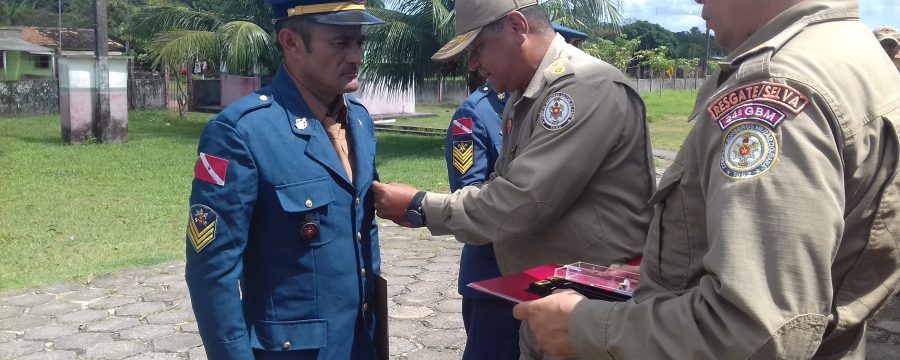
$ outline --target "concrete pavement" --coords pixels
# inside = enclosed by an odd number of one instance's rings
[[[191,304],[184,280],[184,262],[175,262],[95,277],[89,283],[68,282],[0,293],[0,359],[128,359],[133,360],[206,359],[191,308]],[[460,359],[465,340],[460,312],[461,302],[456,290],[460,244],[450,236],[432,237],[425,230],[400,228],[383,222],[380,229],[382,248],[383,272],[389,283],[390,342],[391,358],[396,360],[417,359],[427,360]],[[870,324],[868,358],[874,360],[900,359],[900,300],[894,299],[893,303]]]

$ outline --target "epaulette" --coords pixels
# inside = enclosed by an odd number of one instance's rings
[[[573,67],[568,57],[560,57],[552,62],[545,70],[544,68],[544,74],[547,84],[551,84],[558,79],[563,77],[574,73]]]
[[[270,91],[264,91],[268,89],[261,89],[261,90],[241,98],[225,108],[218,117],[221,120],[233,122],[235,123],[249,113],[261,109],[270,107],[274,100]]]

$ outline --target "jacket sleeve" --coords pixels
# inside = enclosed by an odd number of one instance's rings
[[[768,149],[778,156],[766,171],[750,178],[734,179],[724,174],[725,155],[738,151],[724,145],[728,137],[708,139],[691,136],[682,149],[697,158],[688,164],[676,164],[670,179],[664,178],[659,191],[671,191],[657,207],[663,214],[654,219],[642,266],[642,287],[650,283],[654,289],[670,289],[642,296],[638,288],[637,302],[613,303],[598,301],[582,301],[570,315],[570,339],[579,357],[595,359],[634,358],[711,359],[780,358],[796,359],[811,358],[820,344],[828,322],[834,284],[843,280],[832,278],[832,263],[844,230],[845,194],[843,186],[846,180],[837,138],[822,109],[810,105],[802,114],[786,120],[779,128],[745,133],[762,139],[770,130],[774,140]],[[679,236],[704,229],[709,243],[707,252],[702,257],[703,275],[683,290],[665,278],[678,278],[676,263],[666,266],[664,257],[649,255],[648,250],[666,246],[666,233],[681,232]],[[687,201],[678,191],[681,165],[700,167],[699,173],[691,176],[690,182],[700,181],[705,190],[703,200],[707,205],[705,214],[685,214],[682,208]],[[701,126],[717,127],[704,135],[719,133],[718,125],[706,119],[700,119],[692,134]],[[725,130],[726,135],[738,130],[739,125]],[[651,236],[656,228],[660,236]]]
[[[625,123],[644,121],[634,106],[635,101],[622,85],[607,80],[576,82],[572,77],[559,80],[554,86],[571,98],[574,116],[570,123],[559,129],[551,130],[542,126],[539,116],[522,120],[534,123],[534,130],[529,139],[520,145],[503,176],[496,176],[482,187],[466,187],[449,195],[429,193],[423,202],[429,230],[434,234],[453,234],[462,242],[481,245],[497,239],[515,238],[519,234],[530,234],[565,215],[566,211],[585,189],[608,155],[627,136]],[[536,115],[548,105],[549,97],[534,99],[539,108]]]
[[[469,185],[481,184],[487,181],[493,164],[489,163],[489,146],[493,146],[483,121],[496,121],[497,115],[492,111],[479,111],[470,107],[464,106],[458,109],[453,117],[453,121],[467,118],[471,119],[472,125],[471,134],[453,135],[454,124],[452,121],[448,129],[445,155],[450,189],[455,191]],[[495,119],[486,118],[492,115]]]
[[[188,227],[186,254],[186,279],[199,329],[209,359],[252,359],[253,355],[242,310],[239,282],[243,269],[242,256],[247,245],[252,212],[257,196],[257,177],[256,166],[244,141],[236,130],[223,122],[213,120],[208,123],[199,141],[198,152],[219,158],[227,161],[223,186],[194,177],[190,199],[191,211]],[[204,209],[215,216],[215,223],[210,223],[212,238],[204,245],[198,246],[191,231],[195,223],[195,211]],[[204,171],[198,165],[197,172]]]

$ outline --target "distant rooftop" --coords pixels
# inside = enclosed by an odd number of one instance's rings
[[[0,39],[8,37],[18,29],[20,39],[30,43],[47,48],[54,49],[58,48],[60,30],[56,28],[24,27],[0,27]],[[94,34],[93,29],[62,28],[62,45],[63,50],[86,51],[93,50],[94,46]],[[108,51],[124,51],[126,46],[112,39],[108,39]]]

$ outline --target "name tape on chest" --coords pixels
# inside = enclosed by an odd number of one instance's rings
[[[542,110],[540,115],[542,126],[548,130],[555,131],[563,128],[570,124],[574,117],[575,111],[574,102],[570,96],[562,92],[557,92],[549,96]]]
[[[742,120],[755,120],[765,122],[774,129],[783,122],[788,113],[796,115],[803,111],[810,101],[807,97],[795,89],[787,85],[767,82],[760,82],[737,88],[721,96],[711,103],[707,110],[710,115],[719,125],[722,130]]]
[[[216,234],[217,218],[218,216],[216,212],[208,206],[197,204],[190,207],[190,219],[187,231],[187,236],[195,251],[199,253],[200,251],[215,239]]]
[[[466,174],[469,169],[474,165],[474,148],[472,139],[467,141],[454,141],[452,146],[453,164],[454,168],[461,174]]]

